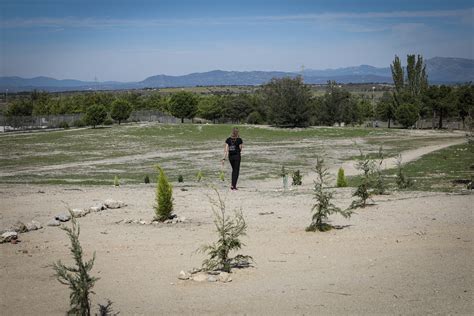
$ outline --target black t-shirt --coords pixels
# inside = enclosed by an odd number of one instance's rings
[[[233,138],[229,137],[225,141],[229,148],[229,155],[240,155],[240,145],[244,143],[243,142],[241,138],[231,139]]]

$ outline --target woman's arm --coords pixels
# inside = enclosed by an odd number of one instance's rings
[[[228,153],[229,147],[227,143],[226,142],[224,149],[224,156],[222,160],[223,161],[225,160],[228,155]]]

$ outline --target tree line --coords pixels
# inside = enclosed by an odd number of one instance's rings
[[[374,99],[374,95],[359,95],[350,92],[336,82],[328,81],[324,95],[319,96],[315,95],[301,77],[273,79],[258,89],[252,94],[228,95],[200,95],[185,91],[181,91],[167,95],[156,92],[141,94],[135,91],[116,93],[104,92],[80,93],[65,95],[34,91],[30,95],[11,99],[4,115],[9,116],[22,116],[84,113],[87,125],[100,125],[108,116],[119,123],[128,119],[132,111],[143,110],[158,110],[184,120],[197,117],[217,123],[224,122],[259,124],[269,124],[280,127],[305,127],[315,125],[359,125],[370,120],[387,121],[390,128],[394,121],[405,127],[412,127],[419,119],[428,118],[436,119],[438,128],[443,128],[443,119],[450,117],[459,118],[464,123],[467,117],[472,117],[474,88],[471,83],[459,86],[437,85],[429,85],[422,56],[407,55],[407,66],[403,68],[399,57],[395,56],[391,68],[394,85],[392,91],[386,91],[379,99]]]

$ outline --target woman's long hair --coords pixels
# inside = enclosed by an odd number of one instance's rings
[[[232,130],[231,137],[233,139],[235,139],[239,137],[239,132],[238,128],[234,127]]]

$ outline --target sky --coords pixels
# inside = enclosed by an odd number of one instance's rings
[[[241,71],[260,70],[299,71],[303,64],[305,69],[318,69],[337,68],[367,64],[378,67],[388,67],[396,54],[402,58],[411,53],[423,55],[425,59],[437,56],[446,57],[474,58],[474,2],[459,0],[344,1],[340,0],[228,1],[109,0],[0,0],[0,76],[18,76],[26,78],[45,76],[61,79],[76,79],[90,81],[141,81],[149,76],[161,74],[178,75],[219,69]]]

